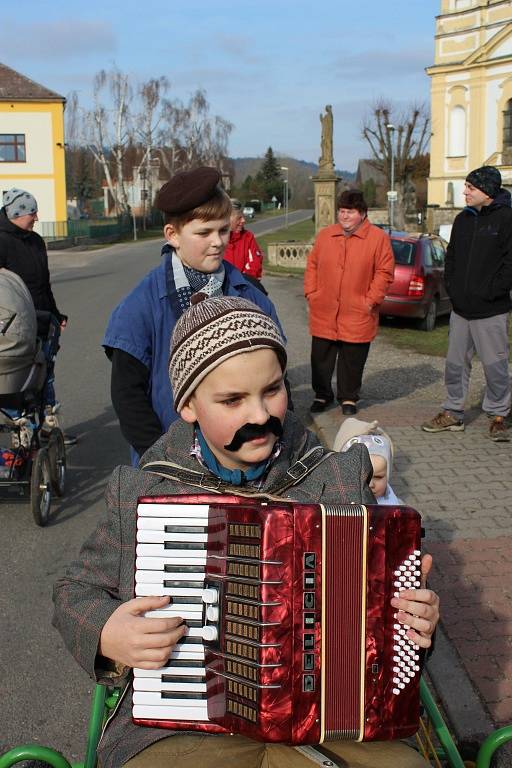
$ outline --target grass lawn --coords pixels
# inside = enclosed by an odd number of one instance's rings
[[[268,243],[293,241],[300,242],[306,242],[310,240],[314,237],[314,230],[315,226],[313,221],[310,219],[294,224],[292,224],[287,228],[280,229],[268,234],[257,237],[257,241],[263,249],[266,255],[268,251]]]
[[[379,331],[387,340],[398,348],[410,350],[420,354],[445,357],[447,352],[448,346],[449,315],[438,318],[434,331],[427,332],[416,329],[413,320],[407,321],[401,318],[395,318],[391,319],[381,318]],[[509,358],[512,362],[512,325],[509,332],[511,354]]]
[[[381,318],[379,333],[388,341],[399,348],[411,350],[417,353],[435,356],[445,357],[448,346],[449,315],[438,318],[435,329],[431,332],[426,332],[415,328],[414,320],[405,320],[401,318]]]

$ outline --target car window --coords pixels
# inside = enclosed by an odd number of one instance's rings
[[[396,265],[397,264],[404,265],[412,265],[414,262],[416,244],[391,239],[391,243]]]
[[[424,266],[432,267],[433,263],[432,244],[424,239],[423,243],[424,255]]]
[[[433,254],[433,258],[435,266],[443,266],[445,259],[445,254],[444,249],[441,244],[437,241],[433,241],[432,244]]]

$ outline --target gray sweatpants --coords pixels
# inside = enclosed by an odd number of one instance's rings
[[[472,362],[475,352],[481,360],[484,370],[486,385],[482,408],[489,415],[507,416],[510,411],[511,405],[511,389],[509,373],[509,346],[508,327],[509,317],[508,313],[482,319],[466,320],[452,311],[450,319],[449,336],[449,344],[445,367],[445,381],[447,392],[447,397],[443,405],[444,409],[459,419],[463,418],[465,401],[468,391]]]

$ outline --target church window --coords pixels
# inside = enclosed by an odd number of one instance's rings
[[[503,150],[512,149],[512,99],[509,99],[506,106],[506,109],[503,113]]]
[[[466,155],[466,112],[463,106],[455,106],[451,109],[450,116],[449,139],[449,156],[458,157]]]

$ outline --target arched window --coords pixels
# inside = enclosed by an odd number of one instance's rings
[[[463,106],[456,105],[452,108],[450,114],[450,130],[449,155],[453,157],[466,156],[466,112]]]
[[[512,149],[512,99],[509,99],[506,105],[506,109],[503,113],[503,150]]]

